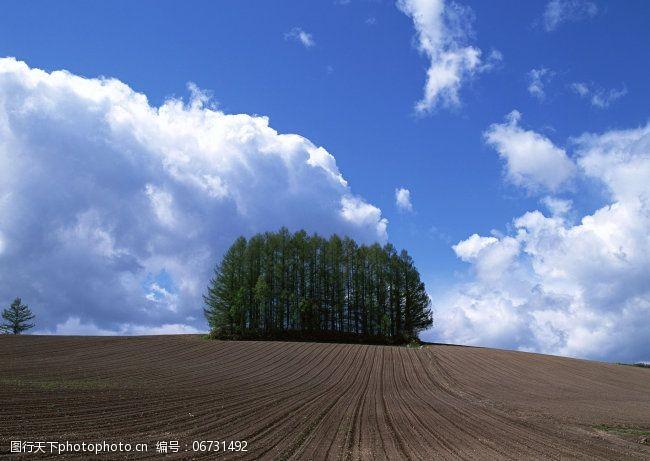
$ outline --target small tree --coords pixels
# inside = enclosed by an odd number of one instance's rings
[[[6,321],[6,323],[0,325],[0,329],[6,333],[11,334],[19,334],[34,327],[34,324],[26,323],[35,318],[27,305],[23,305],[20,298],[16,298],[12,303],[9,309],[4,309],[1,315]]]

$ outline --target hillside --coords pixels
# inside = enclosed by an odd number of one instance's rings
[[[228,453],[226,457],[249,459],[516,459],[528,458],[641,459],[650,457],[650,447],[637,442],[650,428],[650,370],[542,355],[458,346],[431,346],[421,349],[381,346],[305,343],[208,341],[196,336],[120,337],[60,337],[0,335],[0,398],[4,405],[0,417],[0,457],[8,456],[10,440],[148,442],[148,453],[112,454],[111,459],[161,458],[155,451],[157,441],[179,440],[180,451],[168,457],[182,459],[215,455],[191,451],[193,440],[247,440],[247,452]]]

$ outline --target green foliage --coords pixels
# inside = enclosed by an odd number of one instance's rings
[[[34,327],[34,324],[27,323],[31,320],[35,318],[28,306],[23,304],[20,298],[16,298],[12,303],[9,309],[4,309],[1,315],[6,322],[0,325],[0,330],[9,334],[20,334],[25,331]]]
[[[410,256],[405,250],[398,254],[392,245],[359,245],[347,237],[342,239],[335,234],[327,240],[316,234],[310,236],[302,230],[293,234],[283,227],[279,232],[258,234],[247,240],[241,237],[236,240],[216,267],[204,298],[205,305],[204,312],[215,337],[226,338],[321,338],[371,338],[375,342],[404,343],[416,338],[418,333],[433,324],[428,295]]]
[[[408,348],[412,348],[419,349],[423,346],[422,345],[420,341],[416,339],[412,339],[407,345]]]

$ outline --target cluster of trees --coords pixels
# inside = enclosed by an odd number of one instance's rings
[[[22,303],[21,298],[16,298],[12,303],[8,309],[4,309],[1,315],[5,322],[6,323],[0,324],[0,331],[9,334],[20,334],[24,331],[33,328],[34,324],[28,322],[35,318],[28,306]]]
[[[328,339],[353,339],[398,343],[416,339],[418,332],[432,325],[430,300],[411,258],[405,250],[398,253],[392,245],[358,245],[354,240],[333,235],[328,239],[301,231],[291,234],[285,227],[278,232],[258,234],[248,239],[241,237],[236,240],[218,264],[205,296],[205,315],[214,335],[218,337],[303,338]]]

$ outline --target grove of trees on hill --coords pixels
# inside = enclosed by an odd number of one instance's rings
[[[411,258],[404,249],[399,254],[391,244],[358,245],[354,240],[333,235],[328,240],[316,234],[310,236],[303,230],[291,234],[285,227],[278,232],[258,234],[248,239],[240,237],[234,242],[216,268],[205,296],[205,315],[215,338],[230,338],[348,340],[393,343],[402,343],[417,338],[418,333],[432,324],[430,300]]]

